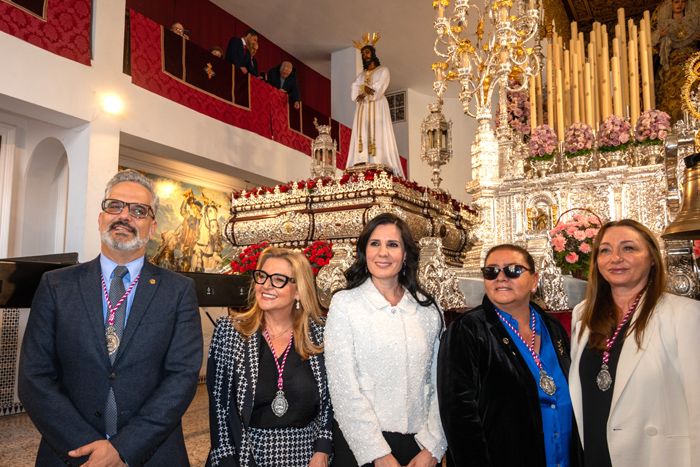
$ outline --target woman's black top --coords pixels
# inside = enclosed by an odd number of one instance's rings
[[[629,327],[629,322],[624,325],[610,351],[610,357],[608,363],[608,368],[613,380],[610,388],[606,391],[602,391],[598,388],[596,380],[602,364],[602,351],[586,346],[582,353],[579,368],[582,394],[583,420],[584,467],[612,467],[607,440],[607,425],[616,379],[616,372],[625,336]]]
[[[288,405],[288,411],[281,417],[276,416],[272,411],[271,404],[277,393],[277,370],[272,352],[265,340],[261,339],[257,386],[255,392],[254,405],[250,422],[252,428],[305,427],[315,419],[320,408],[320,404],[318,387],[308,360],[303,361],[296,352],[293,344],[289,352],[283,372],[283,389]],[[283,353],[277,361],[281,366],[283,358]]]

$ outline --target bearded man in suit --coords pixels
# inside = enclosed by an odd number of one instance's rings
[[[36,460],[39,466],[83,465],[94,466],[189,466],[180,420],[195,394],[202,357],[202,334],[195,290],[192,280],[145,262],[146,244],[155,231],[158,199],[149,180],[134,170],[118,172],[108,183],[98,221],[101,238],[101,255],[89,262],[48,272],[43,276],[34,298],[22,346],[19,375],[19,396],[31,419],[42,436]]]

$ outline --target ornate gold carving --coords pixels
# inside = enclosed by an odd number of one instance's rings
[[[347,244],[334,244],[333,249],[333,257],[327,266],[322,267],[318,274],[316,279],[319,301],[323,307],[328,308],[330,304],[331,298],[334,292],[345,287],[347,283],[345,278],[344,273],[354,262],[354,246]]]
[[[686,76],[686,81],[681,90],[682,106],[687,111],[696,119],[700,119],[700,108],[698,108],[698,104],[700,89],[697,88],[700,84],[700,52],[697,52],[688,59],[685,72]]]
[[[226,237],[235,246],[245,246],[265,240],[276,246],[304,247],[313,240],[322,239],[337,242],[354,242],[367,221],[382,212],[391,212],[406,220],[416,241],[426,236],[439,235],[443,240],[443,251],[449,263],[457,266],[461,265],[462,257],[468,245],[469,230],[479,221],[479,215],[463,206],[456,210],[448,197],[433,191],[418,189],[394,179],[385,172],[374,173],[365,180],[365,172],[353,172],[351,181],[347,181],[347,176],[342,180],[317,179],[312,190],[305,185],[293,184],[272,189],[257,189],[254,193],[243,192],[232,197],[231,216],[225,230]]]

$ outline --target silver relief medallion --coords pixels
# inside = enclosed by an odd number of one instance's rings
[[[556,391],[556,385],[553,378],[547,374],[544,370],[541,370],[540,373],[539,385],[542,390],[548,395],[553,395]]]
[[[276,395],[272,402],[271,407],[273,412],[277,417],[281,417],[287,412],[288,408],[288,403],[282,390],[278,390]]]
[[[598,387],[601,391],[607,391],[611,387],[612,383],[612,377],[610,373],[606,364],[603,364],[596,378],[596,382]]]

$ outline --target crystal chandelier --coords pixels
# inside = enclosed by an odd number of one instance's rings
[[[541,21],[540,0],[529,0],[526,6],[524,0],[486,0],[482,8],[468,0],[454,0],[454,8],[449,14],[450,0],[433,0],[433,6],[437,14],[434,24],[436,35],[434,51],[440,60],[432,65],[435,74],[434,91],[441,102],[450,81],[459,83],[459,97],[464,113],[477,119],[479,126],[478,142],[493,142],[494,137],[490,122],[492,118],[491,105],[494,89],[499,89],[499,127],[505,131],[508,127],[507,102],[507,92],[517,92],[527,88],[528,78],[540,72],[539,48],[535,44]],[[493,146],[483,145],[487,151],[493,151]],[[508,138],[499,136],[499,145]]]

